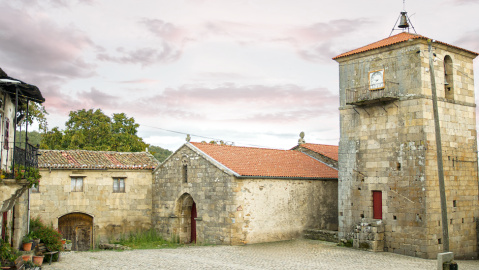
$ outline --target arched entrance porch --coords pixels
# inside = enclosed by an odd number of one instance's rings
[[[58,219],[58,227],[64,238],[72,241],[72,250],[83,251],[89,250],[93,244],[93,217],[87,214],[81,213],[70,213],[63,216]]]
[[[197,213],[196,204],[191,195],[187,193],[183,193],[177,201],[176,208],[176,214],[179,218],[179,222],[177,230],[179,237],[180,242],[185,243],[189,243],[196,242],[196,221]]]

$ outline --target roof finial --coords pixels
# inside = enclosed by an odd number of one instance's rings
[[[190,134],[187,134],[186,139],[187,142],[190,142],[191,138]]]
[[[305,133],[302,131],[300,134],[300,139],[298,140],[298,144],[300,145],[306,143],[304,139]]]

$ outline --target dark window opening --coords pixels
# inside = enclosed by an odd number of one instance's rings
[[[188,182],[188,167],[187,165],[183,165],[182,168],[182,174],[183,182],[186,183]]]

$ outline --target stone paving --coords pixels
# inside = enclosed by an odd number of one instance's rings
[[[364,270],[385,269],[389,270],[398,269],[412,269],[416,270],[429,269],[436,269],[436,260],[428,260],[383,252],[376,253],[337,246],[333,243],[303,239],[299,240],[241,246],[191,246],[173,249],[119,251],[79,252],[68,252],[62,253],[61,261],[52,263],[52,265],[44,264],[43,270],[78,269],[208,269],[346,269]],[[459,269],[464,270],[479,269],[479,261],[458,261]]]

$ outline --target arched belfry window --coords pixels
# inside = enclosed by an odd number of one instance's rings
[[[454,98],[454,90],[453,69],[453,63],[451,57],[447,54],[444,59],[444,82],[445,98],[448,99],[453,100]]]

